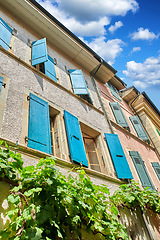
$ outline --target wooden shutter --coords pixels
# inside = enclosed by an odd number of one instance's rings
[[[136,151],[130,151],[129,153],[132,159],[138,174],[142,184],[143,188],[149,187],[149,188],[154,190],[154,188],[151,181],[145,166],[144,163],[141,158],[138,152]]]
[[[81,163],[86,167],[88,167],[88,163],[86,155],[83,141],[79,123],[78,118],[68,112],[64,110],[64,116],[66,129],[68,141],[70,152],[70,154],[72,161],[79,163]]]
[[[152,162],[152,165],[160,181],[160,164],[157,162]]]
[[[28,147],[51,154],[51,142],[50,129],[49,110],[49,106],[47,102],[32,94],[30,94],[29,116],[29,121],[28,140]]]
[[[141,123],[138,117],[136,116],[132,116],[128,118],[131,120],[131,121],[137,133],[138,137],[147,142],[150,143],[150,141]]]
[[[3,84],[3,79],[4,79],[1,75],[0,78],[0,92]]]
[[[127,128],[125,129],[130,130],[129,126],[123,113],[118,102],[110,102],[110,105],[114,115],[117,123],[124,128]]]
[[[9,50],[9,47],[12,33],[12,29],[0,18],[0,47],[1,45],[4,49]]]
[[[122,147],[117,134],[113,134],[105,133],[105,136],[107,143],[111,156],[116,172],[119,179],[133,179],[133,177],[130,169],[126,158]]]
[[[42,39],[32,42],[32,66],[42,63],[47,61],[48,59],[47,51],[46,38],[45,38],[43,39]]]
[[[51,58],[48,54],[48,60],[44,63],[45,67],[45,74],[52,79],[57,82],[57,80],[56,75],[54,62],[53,58]]]
[[[120,97],[116,89],[113,85],[108,82],[107,83],[107,84],[109,87],[111,94],[116,98],[121,101]]]

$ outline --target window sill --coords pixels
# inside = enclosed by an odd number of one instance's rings
[[[0,141],[1,140],[7,143],[11,150],[15,151],[21,154],[37,160],[37,162],[40,158],[53,157],[55,161],[56,165],[62,168],[66,167],[69,170],[73,168],[74,167],[78,167],[78,165],[60,158],[54,156],[34,149],[29,148],[24,145],[18,144],[17,146],[14,142],[4,138],[0,137]],[[122,181],[115,177],[115,178],[96,171],[91,169],[85,168],[84,167],[85,172],[90,176],[94,177],[111,182],[112,182],[119,185],[126,183]],[[5,148],[5,146],[4,144],[0,145]],[[16,151],[15,149],[16,147]]]

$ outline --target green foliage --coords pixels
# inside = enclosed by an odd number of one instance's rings
[[[107,185],[95,186],[82,168],[77,168],[70,172],[66,178],[55,166],[54,158],[40,159],[39,163],[35,166],[22,167],[23,163],[20,154],[16,154],[9,150],[7,145],[6,149],[0,150],[0,176],[3,180],[7,178],[14,182],[18,181],[18,185],[14,187],[8,197],[8,201],[12,206],[12,210],[9,210],[7,214],[11,219],[9,226],[0,233],[3,239],[14,240],[51,240],[68,239],[71,234],[77,239],[81,239],[82,230],[82,226],[85,226],[87,231],[93,235],[100,234],[105,239],[111,240],[122,239],[128,239],[126,228],[118,220],[119,215],[118,206],[124,206],[130,208],[138,206],[142,208],[149,207],[154,211],[159,213],[159,199],[156,192],[148,192],[149,190],[141,191],[139,187],[135,184],[123,185],[116,191],[111,198]]]
[[[132,180],[130,184],[125,184],[120,186],[120,188],[115,192],[111,198],[111,201],[118,207],[125,207],[133,210],[139,207],[143,210],[149,209],[153,211],[155,213],[160,214],[160,197],[159,192],[151,190],[148,189],[150,188],[146,188],[143,190],[141,190],[137,183],[136,183],[133,181]]]

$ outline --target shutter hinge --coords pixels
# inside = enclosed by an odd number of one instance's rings
[[[30,99],[30,96],[27,96],[27,101],[31,100]]]
[[[28,142],[28,138],[29,137],[25,136],[25,143]]]
[[[6,87],[6,83],[4,83],[1,85],[5,88]]]
[[[54,58],[54,65],[57,65],[57,60],[58,59]]]

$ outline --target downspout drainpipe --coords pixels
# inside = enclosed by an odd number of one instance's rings
[[[136,101],[135,100],[142,94],[138,94],[137,96],[130,104],[133,110],[138,117],[141,123],[147,134],[155,149],[156,155],[157,153],[158,158],[160,158],[160,155],[153,141],[152,140],[152,139],[149,134],[143,123],[143,120],[142,122],[141,118],[135,109],[132,104]]]
[[[99,65],[97,69],[91,78],[92,78],[93,83],[95,87],[99,101],[102,109],[104,113],[104,115],[108,124],[110,131],[110,133],[114,134],[114,131],[108,116],[108,114],[106,110],[101,97],[101,93],[99,87],[98,87],[96,82],[94,78],[96,74],[100,68],[103,63],[103,61],[101,58],[101,63]]]

